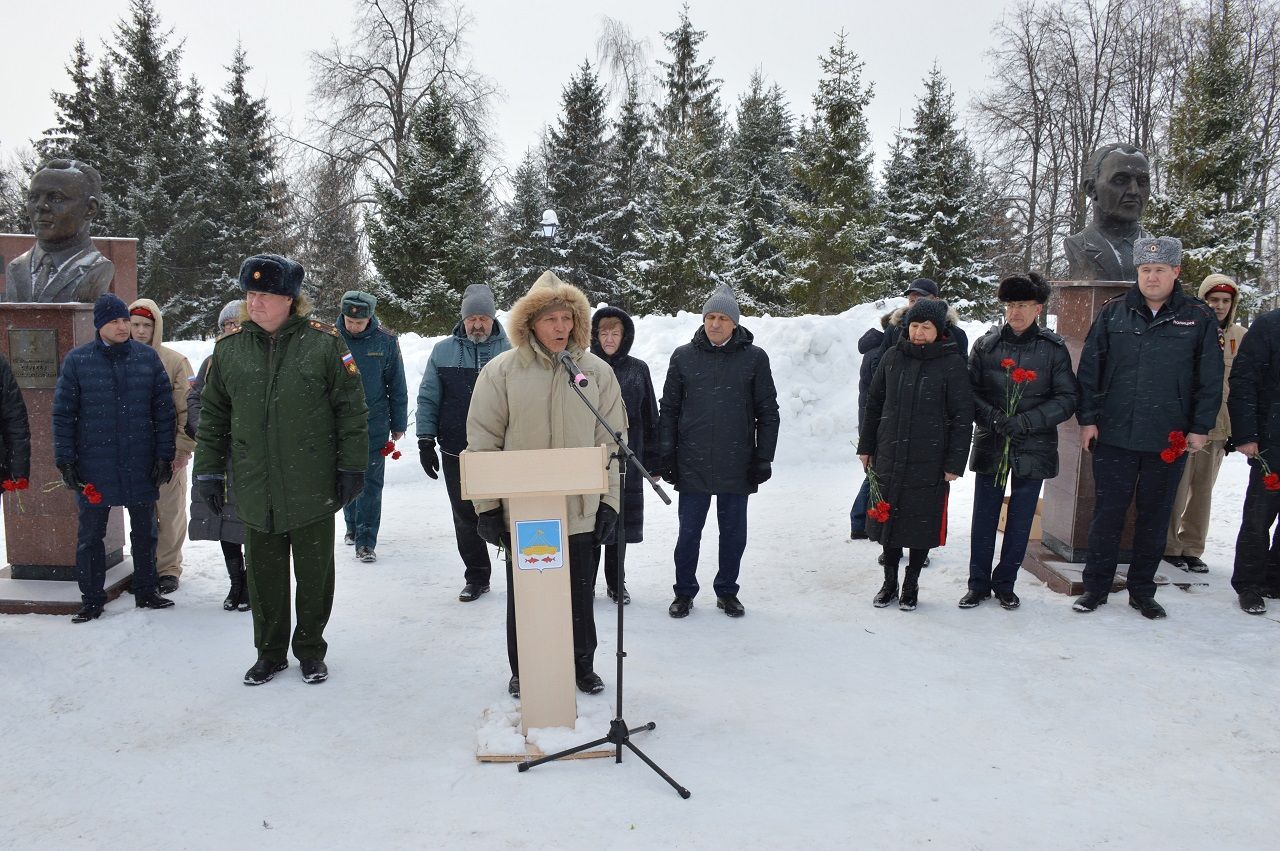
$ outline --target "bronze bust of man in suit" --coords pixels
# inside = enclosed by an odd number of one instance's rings
[[[11,261],[6,270],[5,302],[93,302],[109,288],[114,274],[114,265],[94,247],[89,236],[90,223],[100,210],[102,194],[100,174],[91,165],[73,160],[56,159],[48,162],[33,176],[28,192],[26,209],[37,241],[36,246]]]
[[[1139,223],[1150,194],[1150,164],[1144,152],[1134,146],[1109,143],[1092,152],[1087,165],[1084,189],[1093,203],[1093,220],[1084,230],[1065,239],[1064,246],[1069,266],[1069,275],[1072,280],[1136,281],[1136,271],[1133,261],[1133,240],[1151,236]]]

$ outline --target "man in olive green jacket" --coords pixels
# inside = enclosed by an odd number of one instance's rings
[[[292,260],[270,254],[251,257],[241,266],[240,279],[248,315],[239,330],[219,337],[206,374],[194,467],[196,495],[216,514],[222,509],[226,463],[230,459],[238,511],[246,527],[247,574],[258,659],[244,677],[245,685],[262,685],[287,666],[290,627],[289,564],[292,552],[296,582],[297,627],[292,634],[292,648],[307,683],[321,682],[327,678],[323,632],[331,611],[334,588],[334,514],[362,490],[368,451],[367,410],[361,380],[352,356],[334,326],[309,319],[310,304],[300,291],[305,270]]]

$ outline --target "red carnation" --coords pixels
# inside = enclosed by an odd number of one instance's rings
[[[1160,457],[1163,462],[1167,464],[1172,464],[1180,456],[1177,452],[1171,448],[1166,448],[1160,452]]]
[[[1271,473],[1263,477],[1263,484],[1266,489],[1270,491],[1275,491],[1280,490],[1280,474],[1276,473]]]
[[[1004,358],[1000,363],[1000,365],[1003,369],[1008,370],[1015,366],[1015,361],[1011,358]]]
[[[1020,384],[1034,380],[1036,373],[1033,371],[1021,368],[1013,369],[1011,377],[1012,381],[1016,384]]]
[[[9,492],[16,490],[16,483],[11,479],[5,479],[0,485],[4,491]]]
[[[385,457],[392,454],[395,449],[395,443],[392,441],[387,441],[380,450],[381,455]]]
[[[397,450],[391,453],[391,458],[394,460],[398,460],[402,455],[401,451]]]
[[[1172,448],[1179,451],[1185,450],[1188,444],[1185,434],[1180,431],[1174,431],[1169,434],[1169,443]]]
[[[25,477],[21,477],[15,481],[16,489],[19,490],[25,490],[29,488],[29,480]]]

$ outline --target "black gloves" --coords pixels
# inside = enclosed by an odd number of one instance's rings
[[[344,508],[358,497],[364,488],[364,481],[365,475],[364,471],[338,470],[337,491],[340,503]]]
[[[172,459],[162,459],[158,458],[153,463],[151,474],[151,481],[156,488],[159,488],[171,481],[173,473],[172,468]]]
[[[432,479],[437,479],[440,468],[440,462],[436,452],[436,446],[435,439],[431,437],[418,438],[418,445],[420,456],[420,461],[426,475]]]
[[[596,514],[594,533],[594,542],[596,546],[612,543],[613,534],[617,524],[618,516],[615,510],[601,501],[598,507]]]
[[[57,466],[62,475],[63,484],[69,489],[76,492],[81,491],[82,487],[77,474],[75,462],[65,462]]]
[[[204,505],[216,516],[221,514],[225,501],[225,480],[221,477],[214,478],[196,478],[193,487],[197,499]]]
[[[1007,434],[1005,428],[1008,421],[1007,415],[1002,411],[993,408],[990,417],[990,430],[996,434]]]
[[[678,474],[676,464],[674,458],[662,460],[658,468],[660,477],[674,486],[678,481]]]
[[[1029,421],[1025,414],[1018,414],[1008,419],[1003,426],[1002,433],[1010,437],[1020,437],[1026,435],[1031,429]]]
[[[502,546],[507,534],[507,530],[503,514],[503,510],[501,506],[477,515],[477,534],[486,542],[495,546]]]
[[[771,477],[771,462],[767,460],[756,459],[751,462],[748,473],[749,481],[754,485],[758,485],[768,481]]]

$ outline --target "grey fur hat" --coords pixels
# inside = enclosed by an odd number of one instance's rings
[[[1181,267],[1182,243],[1178,238],[1164,236],[1160,237],[1139,238],[1134,241],[1133,252],[1135,267],[1150,264],[1164,264],[1174,267]]]
[[[704,318],[711,313],[720,313],[728,316],[737,325],[740,321],[740,312],[738,303],[732,290],[728,284],[721,284],[713,292],[704,304],[702,314]]]
[[[243,302],[242,300],[234,300],[227,303],[219,313],[217,322],[219,329],[225,322],[238,320]]]
[[[496,313],[496,307],[492,290],[485,284],[473,284],[468,286],[464,292],[461,303],[461,318],[479,315],[494,318]]]
[[[904,334],[909,332],[909,325],[914,322],[932,322],[937,329],[939,338],[946,336],[948,306],[943,300],[922,298],[909,308],[903,319],[903,326]]]

